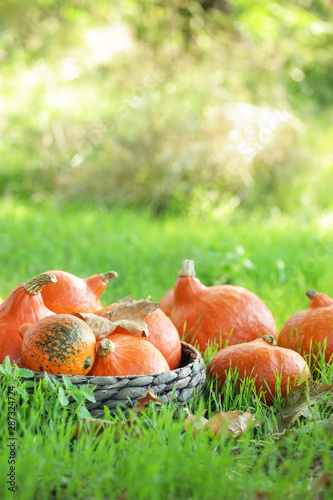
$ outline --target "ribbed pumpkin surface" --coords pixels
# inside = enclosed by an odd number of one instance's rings
[[[21,354],[22,340],[19,334],[19,329],[22,324],[27,323],[35,323],[45,317],[54,313],[46,307],[42,299],[41,292],[42,288],[51,284],[56,280],[55,276],[49,273],[33,277],[25,283],[20,284],[14,288],[6,299],[0,306],[0,362],[1,364],[8,355],[11,362],[16,362],[19,367],[23,366],[21,359]]]
[[[265,334],[278,335],[273,315],[265,304],[258,296],[242,287],[229,285],[205,287],[195,290],[191,282],[197,278],[178,278],[178,287],[176,284],[176,299],[174,308],[172,309],[171,318],[181,337],[184,333],[184,341],[198,346],[202,352],[212,341],[221,342],[223,346],[226,342],[230,345],[251,341]]]
[[[100,299],[101,294],[106,290],[109,279],[116,277],[116,273],[112,272],[101,274],[96,274],[84,279],[82,279],[70,273],[59,270],[48,271],[56,276],[57,282],[46,288],[42,291],[42,295],[45,305],[54,312],[58,314],[77,312],[84,312],[93,313],[102,306]]]
[[[116,376],[143,375],[153,373],[158,373],[171,370],[166,360],[159,350],[149,342],[132,334],[126,334],[124,330],[124,333],[114,333],[107,338],[112,341],[114,345],[114,351],[106,356],[101,356],[97,354],[95,363],[89,375],[100,376]]]
[[[275,346],[266,341],[264,337],[250,342],[231,346],[221,350],[213,357],[209,365],[208,370],[211,376],[218,377],[221,388],[226,380],[228,371],[237,367],[239,371],[238,386],[245,377],[255,378],[255,388],[258,395],[261,387],[266,392],[265,397],[266,404],[272,404],[276,393],[275,384],[276,386],[277,373],[281,379],[281,397],[287,396],[287,387],[292,388],[297,381],[310,377],[310,372],[306,362],[299,354],[291,350]]]
[[[283,347],[289,348],[301,353],[304,356],[311,354],[317,355],[319,351],[325,346],[325,363],[332,362],[333,350],[333,300],[325,294],[313,290],[309,290],[305,293],[310,300],[309,305],[309,309],[298,312],[291,317],[285,324],[278,337],[278,344]],[[311,357],[308,363],[313,363],[313,358]]]

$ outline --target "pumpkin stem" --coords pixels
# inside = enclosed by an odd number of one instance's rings
[[[92,356],[88,356],[85,361],[83,366],[84,370],[86,370],[91,367],[93,363],[91,357]]]
[[[117,278],[118,276],[117,272],[113,271],[110,271],[100,274],[100,277],[106,282],[107,282],[111,279]]]
[[[181,268],[178,275],[180,277],[186,277],[191,276],[195,277],[196,275],[194,265],[194,261],[192,260],[186,259],[182,262],[181,267]]]
[[[55,283],[57,282],[57,280],[54,274],[50,273],[42,273],[30,279],[24,283],[24,288],[29,294],[34,295],[38,294],[46,284]]]
[[[269,335],[266,335],[262,336],[262,339],[266,341],[268,343],[273,346],[274,345],[276,345],[276,341],[274,337],[275,336]]]
[[[100,342],[97,349],[97,354],[104,357],[114,352],[115,348],[115,344],[107,338],[103,338]]]
[[[316,296],[320,293],[315,290],[309,289],[308,291],[307,289],[306,295],[310,300],[316,297]]]

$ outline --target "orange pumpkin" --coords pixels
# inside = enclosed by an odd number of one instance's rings
[[[23,366],[21,360],[21,352],[22,340],[19,334],[19,327],[24,323],[34,323],[47,316],[55,314],[45,306],[42,298],[41,291],[45,285],[49,286],[56,281],[56,277],[50,273],[44,273],[30,279],[14,288],[7,298],[0,306],[0,363],[2,363],[8,354],[12,363],[16,362],[19,366]]]
[[[0,299],[0,304],[4,302],[4,300],[1,296]]]
[[[181,336],[188,342],[199,347],[201,351],[205,350],[209,343],[214,342],[232,345],[247,341],[248,342],[266,334],[277,335],[276,325],[272,314],[264,302],[252,292],[240,286],[222,285],[206,287],[195,277],[194,262],[186,259],[182,264],[179,276],[174,287],[175,303],[171,313],[171,319]]]
[[[90,327],[83,321],[75,316],[64,314],[60,314],[46,317],[35,324],[24,324],[20,327],[19,332],[23,340],[22,345],[22,360],[25,366],[35,371],[44,371],[55,374],[85,375],[90,371],[95,359],[96,343],[96,339],[94,334]]]
[[[169,289],[163,296],[160,301],[160,308],[166,315],[170,317],[172,309],[174,305],[175,300],[174,295],[174,289]]]
[[[255,378],[254,386],[256,394],[259,395],[263,391],[262,399],[269,405],[271,405],[276,395],[276,385],[277,375],[281,380],[281,394],[282,398],[286,396],[289,390],[298,382],[310,377],[309,367],[303,357],[299,354],[289,349],[278,347],[274,344],[275,338],[270,335],[266,335],[261,338],[245,343],[231,346],[220,350],[212,359],[209,365],[208,370],[211,376],[217,379],[221,389],[226,380],[228,371],[237,367],[239,372],[237,383],[239,387],[242,380],[246,378]]]
[[[43,289],[42,295],[45,305],[56,313],[59,314],[75,312],[86,312],[93,313],[102,307],[100,300],[100,296],[106,289],[109,280],[117,277],[117,272],[111,271],[101,274],[96,274],[84,279],[79,278],[74,275],[64,271],[54,270],[50,272],[56,276],[57,282],[50,286],[50,290]]]
[[[114,333],[108,337],[101,340],[98,346],[96,360],[92,369],[89,375],[96,376],[117,376],[140,375],[163,372],[171,370],[166,360],[157,348],[147,341],[132,334]]]
[[[313,290],[309,290],[305,293],[310,298],[309,309],[298,312],[288,319],[281,331],[278,338],[278,345],[292,349],[299,352],[305,356],[311,353],[317,355],[320,347],[326,343],[325,356],[326,363],[332,362],[333,348],[333,300],[325,294],[317,292]]]
[[[178,368],[180,364],[181,356],[181,341],[177,330],[171,320],[166,316],[162,310],[159,308],[143,318],[143,321],[148,325],[149,336],[146,340],[153,344],[163,355],[167,361],[171,370]],[[107,313],[115,307],[116,303],[113,303],[96,312],[99,316],[108,316]],[[129,333],[119,327],[115,331],[115,333]]]

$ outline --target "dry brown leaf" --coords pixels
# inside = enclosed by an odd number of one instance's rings
[[[80,435],[84,433],[91,432],[97,431],[97,435],[100,435],[108,429],[113,428],[115,423],[107,420],[91,418],[83,418],[81,422],[75,427],[74,434],[74,438],[78,439]]]
[[[151,402],[153,402],[161,404],[161,400],[155,395],[154,391],[150,387],[142,396],[138,398],[135,404],[132,409],[132,412],[136,415],[145,410],[150,403]]]
[[[189,411],[188,408],[184,408],[183,411],[186,415],[185,419],[184,420],[184,427],[186,427],[190,426],[192,430],[192,434],[195,435],[201,430],[205,427],[208,421],[203,415],[205,414],[207,410],[203,411],[200,416],[196,415],[192,415]]]
[[[137,301],[133,301],[130,295],[120,300],[112,310],[107,312],[107,317],[112,321],[114,321],[125,318],[129,320],[131,319],[135,319],[138,317],[143,318],[150,314],[154,311],[159,307],[159,303],[151,302],[147,299],[141,299]],[[126,314],[123,313],[126,312]]]
[[[127,491],[125,490],[121,492],[118,497],[117,500],[126,500],[128,495]]]
[[[312,500],[323,500],[328,497],[325,493],[332,487],[333,481],[333,472],[331,471],[324,471],[319,478],[316,483],[314,487],[314,490],[315,494],[312,498],[314,499]]]
[[[130,332],[140,336],[149,337],[149,331],[146,323],[143,318],[155,311],[159,307],[159,303],[149,301],[144,299],[134,302],[130,296],[127,296],[119,301],[113,309],[105,313],[104,316],[113,324],[121,327]]]
[[[184,422],[185,427],[191,426],[193,435],[197,434],[201,429],[205,429],[211,437],[225,434],[229,437],[239,437],[246,431],[252,428],[256,425],[255,418],[251,413],[249,408],[246,412],[237,411],[227,412],[216,412],[208,421],[203,415],[208,410],[204,410],[199,417],[199,415],[192,415],[186,407],[183,411],[186,415]]]
[[[102,316],[91,313],[77,312],[72,314],[86,322],[93,331],[98,341],[112,334],[116,329],[119,326],[134,334],[148,338],[149,334],[148,327],[143,318],[150,314],[158,308],[160,304],[145,300],[133,301],[129,295],[119,301],[112,310],[107,312]]]
[[[308,420],[301,428],[301,432],[307,434],[313,431],[314,428],[321,428],[325,430],[329,437],[333,436],[333,415],[327,419],[318,420],[309,423]],[[286,431],[278,433],[271,434],[271,436],[275,441],[279,441],[284,439],[298,430],[294,428],[291,428]]]
[[[255,500],[270,500],[272,497],[270,493],[262,491],[258,491],[256,492],[255,493]]]
[[[114,442],[119,442],[122,437],[130,432],[134,432],[134,437],[139,438],[142,433],[141,429],[137,426],[137,422],[127,420],[115,423],[111,421],[101,419],[89,418],[84,418],[76,427],[74,431],[74,438],[78,439],[82,436],[96,432],[96,437],[110,429],[115,429],[113,436]]]
[[[254,427],[255,425],[255,417],[251,413],[250,408],[245,412],[238,411],[224,412],[219,412],[214,414],[208,421],[206,425],[207,428],[213,436],[220,436],[223,434],[228,434],[226,435],[238,438],[246,431]]]
[[[97,340],[104,338],[114,332],[118,325],[115,324],[105,317],[101,316],[91,313],[84,313],[78,312],[73,314],[81,319],[86,322],[88,326],[92,329],[95,335]]]
[[[333,405],[333,386],[329,384],[320,383],[310,380],[311,381],[306,381],[292,389],[288,395],[283,400],[281,406],[281,411],[276,416],[277,423],[279,432],[281,432],[294,423],[301,416],[311,419],[315,416],[320,417],[319,413],[315,411],[312,407],[315,403],[327,401]]]
[[[74,438],[78,439],[79,437],[84,435],[89,434],[96,432],[96,437],[103,433],[110,429],[115,429],[113,436],[114,442],[119,442],[122,436],[126,435],[131,432],[137,438],[141,437],[142,431],[138,425],[138,421],[134,419],[129,416],[126,420],[119,422],[113,422],[108,420],[93,418],[85,418],[78,424],[74,430]]]

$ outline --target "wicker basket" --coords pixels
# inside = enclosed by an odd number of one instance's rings
[[[83,385],[88,385],[95,388],[94,393],[96,403],[87,402],[86,405],[92,416],[99,417],[104,416],[104,406],[108,407],[111,414],[117,413],[120,406],[123,411],[133,406],[138,398],[143,395],[148,388],[152,388],[154,392],[163,403],[174,401],[180,406],[187,404],[197,397],[201,395],[205,387],[206,381],[206,368],[202,357],[198,350],[189,344],[182,342],[182,354],[180,367],[172,371],[146,375],[132,376],[105,377],[99,376],[69,376],[70,381],[79,387]],[[38,381],[44,377],[44,373],[35,372],[34,379]],[[49,377],[58,379],[62,384],[62,375],[54,375],[50,374]]]

